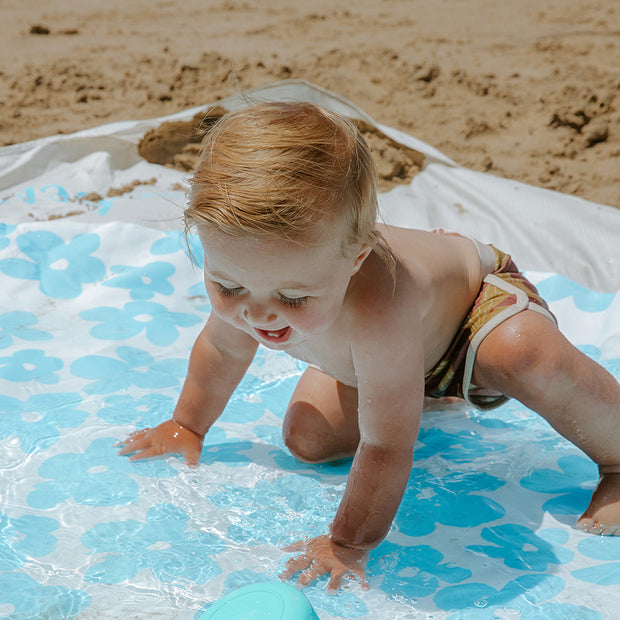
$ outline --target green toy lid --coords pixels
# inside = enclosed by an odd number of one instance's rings
[[[198,620],[320,620],[306,597],[299,589],[288,583],[272,582],[266,582],[242,587],[226,595],[200,616]]]

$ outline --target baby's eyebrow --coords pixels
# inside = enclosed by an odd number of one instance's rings
[[[298,283],[287,283],[278,289],[282,291],[308,292],[316,292],[322,289],[316,286],[306,284]]]

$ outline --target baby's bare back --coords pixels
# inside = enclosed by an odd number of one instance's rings
[[[479,292],[483,277],[480,255],[475,242],[469,238],[452,233],[430,232],[390,227],[386,227],[383,232],[403,268],[397,284],[401,289],[397,299],[399,311],[406,312],[409,305],[420,307],[425,370],[430,370],[445,352],[472,305]]]

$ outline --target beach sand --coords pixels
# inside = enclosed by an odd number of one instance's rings
[[[0,0],[0,146],[123,120],[158,117],[208,103],[252,87],[287,78],[304,78],[350,99],[379,122],[404,131],[432,145],[464,166],[620,207],[620,7],[615,0],[359,0],[352,4],[317,0],[214,1],[112,0],[100,4],[87,0],[31,0],[19,3]]]

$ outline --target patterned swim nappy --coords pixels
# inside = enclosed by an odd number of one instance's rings
[[[477,298],[445,353],[439,361],[425,376],[425,393],[427,397],[439,398],[447,396],[454,396],[465,399],[469,404],[481,409],[493,409],[510,399],[501,393],[480,388],[471,383],[474,363],[477,350],[480,344],[489,332],[504,321],[525,309],[534,310],[546,316],[557,325],[557,321],[533,284],[521,274],[510,256],[489,245],[495,254],[495,270],[485,277]]]

